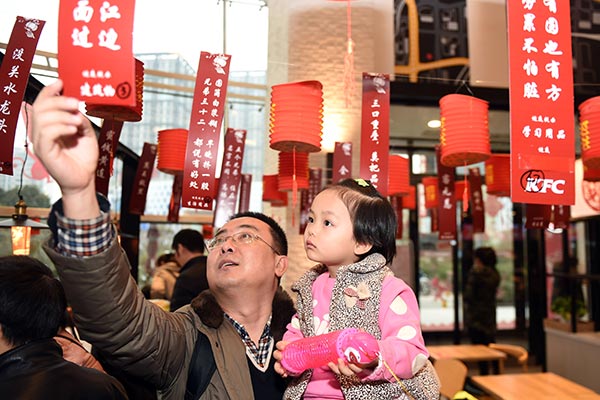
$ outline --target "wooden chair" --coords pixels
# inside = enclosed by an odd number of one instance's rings
[[[466,379],[468,370],[466,365],[462,361],[455,359],[438,359],[433,364],[440,381],[440,392],[443,397],[442,398],[452,399],[455,395],[455,394],[463,389]]]
[[[524,347],[517,345],[498,343],[490,343],[488,346],[493,349],[504,352],[508,356],[516,360],[516,361],[522,368],[524,373],[528,371],[528,351]],[[500,363],[500,373],[503,373],[503,363]]]

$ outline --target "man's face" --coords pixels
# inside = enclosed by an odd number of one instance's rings
[[[249,217],[242,217],[230,221],[217,231],[215,238],[227,239],[210,251],[207,260],[207,277],[210,289],[214,291],[233,289],[233,290],[248,289],[265,290],[269,287],[277,286],[277,278],[283,275],[287,266],[287,257],[277,255],[269,245],[274,247],[274,242],[267,224],[257,219]],[[234,240],[231,236],[241,232],[260,237],[248,243],[238,240]]]

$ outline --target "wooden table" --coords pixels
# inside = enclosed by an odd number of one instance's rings
[[[503,364],[507,357],[505,353],[491,348],[485,345],[461,344],[457,344],[455,345],[439,345],[427,346],[430,356],[433,361],[440,359],[446,359],[451,358],[460,360],[465,363],[478,362],[487,362],[490,364],[491,370],[503,371]],[[498,363],[497,367],[493,367],[493,363]]]
[[[434,360],[451,358],[458,359],[464,362],[495,361],[504,361],[507,357],[505,353],[488,347],[484,345],[460,344],[455,345],[439,345],[427,346],[430,356]]]
[[[476,376],[471,378],[472,382],[495,399],[507,400],[538,399],[575,399],[600,400],[600,395],[590,389],[576,383],[558,375],[550,372],[540,373],[504,374],[498,375]]]

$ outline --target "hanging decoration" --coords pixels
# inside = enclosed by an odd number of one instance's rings
[[[487,193],[495,196],[502,197],[510,196],[510,154],[495,154],[485,161],[485,181],[487,188]]]
[[[460,94],[449,94],[439,99],[441,122],[440,135],[441,161],[445,166],[454,167],[464,166],[484,161],[491,156],[491,149],[489,137],[488,114],[488,102],[474,97]]]
[[[278,190],[283,191],[296,191],[299,189],[308,189],[309,183],[308,153],[292,152],[279,152],[279,161]],[[295,200],[293,197],[293,203],[295,204]]]
[[[404,196],[403,195],[401,199],[402,201],[402,208],[405,208],[411,210],[416,210],[416,187],[412,185],[409,186],[409,191],[408,195]]]
[[[409,162],[408,158],[400,155],[389,155],[389,162],[388,166],[389,170],[388,179],[388,195],[408,195],[410,190]]]
[[[600,168],[588,168],[587,166],[583,165],[583,180],[585,181],[592,182],[596,182],[600,181]]]
[[[580,127],[581,150],[581,156],[585,167],[592,168],[600,168],[600,95],[589,99],[579,105],[580,120],[579,129]]]
[[[262,201],[270,202],[271,206],[278,207],[287,206],[288,202],[288,192],[283,192],[278,190],[278,175],[276,174],[274,175],[263,175],[263,192]]]
[[[425,208],[430,209],[438,207],[439,200],[438,199],[438,177],[426,177],[422,179],[422,184],[424,185],[425,201]]]
[[[182,174],[184,169],[185,154],[187,142],[188,130],[181,128],[161,130],[158,133],[157,156],[157,169],[162,172],[175,175]]]
[[[470,194],[469,195],[468,181],[463,179],[459,180],[456,180],[454,190],[455,194],[455,198],[457,202],[466,202],[466,207],[468,210],[468,201]],[[465,206],[463,203],[463,211]]]

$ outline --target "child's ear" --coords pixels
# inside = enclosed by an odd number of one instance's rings
[[[371,250],[373,246],[372,244],[362,243],[355,243],[354,252],[357,256],[362,256],[362,255],[367,253]]]

